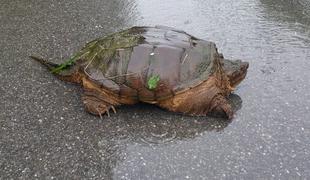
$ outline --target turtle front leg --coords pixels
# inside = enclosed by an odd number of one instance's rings
[[[217,82],[216,78],[210,77],[207,81],[197,86],[182,93],[176,95],[170,98],[160,101],[159,101],[158,105],[163,108],[176,112],[180,112],[186,114],[200,116],[204,116],[208,114],[218,116],[225,116],[229,119],[232,119],[233,115],[233,110],[225,96],[229,90],[222,90],[225,88],[220,87]]]
[[[160,107],[170,110],[170,111],[179,112],[190,115],[197,116],[204,116],[209,115],[217,117],[227,117],[228,119],[232,119],[234,113],[231,106],[226,98],[221,94],[217,94],[212,97],[208,96],[209,95],[208,93],[206,97],[202,94],[193,94],[189,95],[183,95],[185,96],[178,95],[159,104]]]
[[[228,101],[223,95],[219,94],[218,95],[214,97],[211,103],[210,110],[210,115],[212,115],[218,117],[218,116],[221,117],[225,116],[229,119],[232,119],[234,113],[231,106]]]

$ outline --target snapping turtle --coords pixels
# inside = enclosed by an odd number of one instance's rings
[[[213,42],[202,40],[190,35],[183,31],[168,27],[158,26],[153,27],[134,27],[97,39],[86,44],[84,48],[62,64],[57,64],[32,56],[31,57],[44,65],[61,80],[77,83],[82,85],[84,90],[82,97],[83,102],[87,111],[100,116],[106,113],[109,117],[109,110],[116,112],[115,107],[125,104],[134,104],[140,102],[144,102],[154,104],[171,111],[184,113],[191,115],[205,115],[209,113],[224,114],[231,120],[233,113],[232,109],[226,98],[241,81],[245,78],[248,66],[248,62],[225,60],[222,54],[218,53],[216,46]]]

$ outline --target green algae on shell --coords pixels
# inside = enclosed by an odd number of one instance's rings
[[[112,34],[92,41],[86,44],[86,46],[80,51],[60,65],[52,69],[52,73],[59,73],[62,71],[75,64],[77,60],[80,60],[84,62],[90,62],[94,61],[96,64],[96,61],[102,61],[104,62],[100,62],[101,67],[99,67],[104,73],[107,69],[107,65],[112,58],[117,49],[120,49],[131,48],[135,46],[141,41],[143,41],[144,38],[138,34],[133,34],[128,30],[124,30],[124,31]]]

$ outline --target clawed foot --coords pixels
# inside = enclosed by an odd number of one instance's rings
[[[104,104],[104,107],[100,106],[96,108],[97,112],[101,119],[103,119],[102,115],[106,113],[108,116],[109,118],[110,116],[110,112],[109,114],[110,109],[112,109],[115,115],[116,111],[117,110],[113,107],[115,106],[105,106]]]
[[[98,101],[98,99],[95,99],[90,97],[84,96],[83,99],[84,104],[87,111],[93,114],[98,115],[99,115],[102,120],[103,116],[101,116],[105,114],[106,113],[110,118],[110,110],[112,109],[113,112],[116,113],[116,110],[114,106],[107,103],[103,101]]]

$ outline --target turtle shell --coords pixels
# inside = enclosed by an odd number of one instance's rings
[[[87,77],[104,88],[115,93],[122,97],[130,98],[134,98],[145,102],[154,103],[158,100],[166,99],[174,95],[196,86],[207,79],[215,70],[219,66],[217,49],[214,43],[196,38],[182,31],[167,27],[157,26],[155,27],[135,27],[97,39],[87,44],[76,56],[80,63]]]

